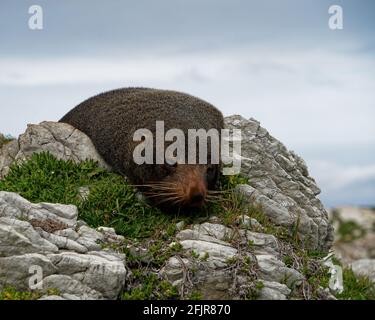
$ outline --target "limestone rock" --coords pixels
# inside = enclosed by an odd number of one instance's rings
[[[276,258],[275,256],[266,254],[256,256],[260,270],[261,278],[269,281],[273,281],[280,282],[285,281],[288,286],[292,288],[296,285],[300,284],[304,277],[297,271],[293,269],[286,267],[284,263]]]
[[[50,289],[57,289],[63,299],[116,299],[124,287],[127,273],[124,255],[108,250],[102,249],[101,244],[111,244],[122,241],[123,237],[116,235],[112,228],[102,228],[95,230],[85,225],[77,222],[77,207],[70,205],[53,204],[45,203],[33,204],[15,193],[0,191],[0,291],[5,287],[10,286],[18,290],[30,290],[35,285],[46,292]],[[43,299],[61,299],[54,297],[44,296]],[[40,269],[40,278],[36,278],[37,273]]]
[[[101,167],[108,169],[110,168],[98,153],[90,139],[87,135],[68,124],[62,123],[45,121],[39,124],[29,124],[26,129],[25,133],[21,134],[18,139],[6,144],[0,150],[0,178],[5,176],[9,172],[9,167],[14,161],[21,162],[31,157],[32,153],[49,152],[58,159],[68,160],[72,160],[76,162],[82,161],[87,159],[91,159],[98,162]]]
[[[273,235],[255,232],[244,229],[239,230],[215,223],[204,223],[191,226],[191,228],[180,231],[176,236],[183,249],[182,256],[176,255],[171,257],[161,270],[160,274],[173,284],[177,286],[183,294],[187,287],[193,288],[201,293],[204,299],[238,299],[248,296],[256,278],[264,283],[264,287],[258,292],[258,299],[287,299],[290,292],[304,280],[304,276],[297,271],[286,266],[280,259],[278,241]],[[250,279],[245,275],[239,274],[244,270],[255,278]],[[237,271],[236,264],[242,265]]]
[[[285,284],[281,284],[277,282],[271,281],[264,281],[266,280],[262,281],[262,282],[264,286],[260,291],[260,296],[259,294],[258,300],[286,300],[288,295],[292,292],[291,291]]]
[[[328,251],[333,241],[333,229],[328,220],[328,214],[317,196],[320,190],[314,180],[309,174],[307,167],[302,158],[290,151],[279,141],[273,137],[254,119],[247,120],[240,116],[235,115],[225,118],[226,127],[230,129],[241,129],[241,173],[249,178],[248,185],[239,186],[237,190],[240,194],[244,195],[249,203],[260,205],[267,216],[275,223],[292,229],[298,223],[298,232],[301,239],[306,239],[305,244],[308,248]]]
[[[255,219],[250,217],[246,215],[244,215],[239,218],[239,222],[242,226],[250,229],[261,230],[263,229],[262,225]]]
[[[362,260],[357,260],[352,263],[351,266],[353,271],[356,275],[360,275],[368,277],[375,283],[375,259],[360,259]]]

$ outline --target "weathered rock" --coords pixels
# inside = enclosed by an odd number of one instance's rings
[[[248,244],[249,245],[253,247],[255,254],[262,254],[266,253],[267,254],[278,255],[277,253],[279,249],[278,241],[277,241],[276,237],[270,234],[259,233],[257,232],[252,232],[247,230],[245,231],[241,231],[241,235],[247,240]]]
[[[53,274],[57,272],[57,268],[45,255],[38,253],[28,253],[28,254],[9,256],[0,258],[0,291],[5,287],[12,287],[18,290],[27,291],[25,290],[30,290],[30,283],[33,284],[31,276],[33,276],[35,267],[43,271],[43,276],[45,277]]]
[[[254,279],[250,279],[245,275],[240,275],[244,268],[248,268],[248,273],[265,283],[263,287],[259,292],[259,299],[286,299],[293,288],[301,283],[304,278],[298,271],[287,267],[280,259],[278,241],[273,235],[254,232],[245,229],[234,229],[215,223],[203,223],[198,225],[194,225],[189,229],[182,230],[175,237],[183,247],[182,257],[174,256],[169,259],[159,273],[176,286],[182,291],[187,287],[193,288],[201,293],[204,299],[236,299],[248,295],[254,284]],[[245,261],[245,265],[236,270],[236,263],[240,265]]]
[[[109,169],[110,168],[97,152],[89,137],[82,132],[68,124],[63,123],[51,122],[46,121],[39,124],[29,124],[24,134],[21,134],[18,139],[6,144],[0,150],[0,178],[7,174],[10,166],[14,161],[21,162],[31,157],[32,153],[49,152],[57,158],[65,160],[72,160],[76,162],[91,159],[98,162],[101,167]]]
[[[221,240],[225,241],[231,239],[234,234],[233,230],[220,224],[214,223],[209,223],[207,222],[202,224],[193,226],[193,229],[202,235],[211,236],[219,240]]]
[[[281,284],[277,282],[271,281],[267,281],[263,280],[262,282],[264,286],[260,291],[259,295],[258,300],[286,300],[291,291],[285,284]]]
[[[357,275],[365,276],[369,278],[375,283],[375,259],[360,259],[362,260],[357,260],[352,263],[351,265],[353,272]]]
[[[299,272],[291,268],[286,267],[286,266],[282,261],[278,260],[275,256],[267,254],[260,255],[256,255],[256,256],[260,270],[261,278],[269,281],[284,282],[291,288],[294,288],[294,286],[299,285],[304,278]]]
[[[33,204],[28,201],[16,193],[0,191],[0,217],[9,217],[21,220],[34,221],[48,221],[49,225],[52,221],[58,226],[62,226],[71,227],[75,225],[78,214],[77,208],[73,205],[50,204],[46,203]]]
[[[92,229],[81,223],[77,224],[77,208],[71,205],[51,204],[45,203],[33,204],[14,193],[0,191],[0,290],[6,286],[10,286],[18,290],[30,290],[34,284],[40,284],[39,290],[57,289],[64,299],[116,299],[124,286],[127,272],[124,264],[125,256],[109,250],[103,250],[100,244],[111,244],[122,241],[123,237],[116,235],[113,229],[109,228]],[[40,277],[37,282],[33,281],[37,269],[41,270]],[[42,299],[48,299],[47,295]]]
[[[239,218],[239,222],[243,227],[248,228],[254,230],[262,230],[263,228],[262,226],[257,220],[246,215],[244,215]]]
[[[102,294],[97,291],[92,289],[86,285],[79,281],[72,278],[72,277],[65,275],[55,274],[47,277],[43,279],[43,289],[45,290],[49,288],[53,288],[59,291],[59,292],[63,292],[62,296],[66,299],[68,293],[69,297],[74,296],[74,298],[79,297],[86,300],[99,299],[103,299]]]
[[[254,119],[247,120],[240,116],[235,115],[225,118],[226,127],[232,129],[240,129],[242,137],[241,150],[241,173],[249,178],[248,185],[239,186],[237,190],[240,194],[244,195],[248,202],[260,205],[267,216],[275,223],[291,229],[297,225],[300,238],[305,240],[305,245],[310,248],[327,251],[331,247],[333,239],[333,229],[328,220],[328,215],[322,204],[317,197],[320,191],[313,178],[309,176],[308,170],[304,161],[292,151],[288,151],[284,145],[273,137]]]
[[[179,221],[181,222],[176,223],[176,229],[180,231],[185,227],[185,222],[183,221]]]
[[[54,252],[58,252],[58,247],[54,244],[42,238],[38,232],[33,229],[32,225],[28,222],[6,217],[0,217],[0,257],[7,257],[13,255],[21,255],[29,253],[42,252],[40,253]]]
[[[43,296],[39,299],[38,300],[68,300],[66,299],[61,296],[55,295],[46,295],[44,296]],[[69,300],[73,300],[71,299],[67,299]],[[68,296],[71,297],[71,295]]]

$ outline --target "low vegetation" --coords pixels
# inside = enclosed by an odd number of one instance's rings
[[[317,299],[322,298],[321,287],[327,288],[329,279],[328,268],[322,266],[323,253],[306,250],[298,235],[298,221],[292,230],[274,225],[263,213],[261,207],[249,204],[233,190],[237,184],[247,183],[246,178],[239,176],[225,176],[221,178],[217,201],[212,202],[199,212],[167,214],[149,205],[138,197],[136,190],[126,182],[123,177],[100,168],[92,161],[77,163],[59,160],[47,153],[34,154],[30,160],[20,165],[13,165],[8,175],[0,183],[0,190],[15,192],[33,202],[47,202],[67,204],[75,204],[79,211],[79,217],[93,227],[103,226],[112,227],[127,240],[121,249],[127,256],[127,263],[133,274],[128,282],[128,287],[122,295],[121,299],[179,299],[177,289],[157,275],[157,272],[170,257],[183,249],[178,243],[170,245],[177,230],[176,223],[182,221],[187,225],[207,221],[208,216],[215,216],[219,222],[232,227],[237,224],[240,217],[245,214],[261,223],[261,232],[275,235],[280,240],[281,254],[286,265],[294,268],[306,276],[306,282],[292,292],[292,298]],[[345,291],[337,298],[344,299],[375,299],[373,287],[367,278],[356,278],[351,270],[344,270]],[[254,299],[262,286],[251,271],[251,264],[247,257],[241,257],[232,263],[244,272],[248,272],[249,279],[255,283],[247,298]],[[0,299],[38,299],[37,293],[22,293],[8,288],[0,292]],[[131,246],[139,246],[146,249],[147,258],[135,254],[130,250]],[[186,299],[201,299],[200,292],[192,292]],[[84,186],[90,191],[86,199],[80,192]],[[235,242],[235,239],[227,239]]]
[[[356,276],[353,271],[349,268],[344,268],[343,272],[344,290],[342,293],[337,295],[337,298],[343,300],[375,300],[375,286],[373,282],[367,277],[361,276]]]

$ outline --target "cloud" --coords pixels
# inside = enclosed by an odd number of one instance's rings
[[[375,163],[361,166],[352,164],[346,165],[335,162],[330,162],[322,160],[309,162],[310,172],[315,178],[322,191],[320,197],[325,205],[329,207],[334,207],[344,205],[369,206],[375,206],[375,201],[374,197],[375,193]]]
[[[327,192],[337,191],[352,185],[365,184],[372,181],[375,187],[375,164],[365,165],[360,166],[358,165],[344,165],[333,162],[329,162],[322,160],[320,161],[311,161],[310,164],[311,169],[314,173],[317,179]]]
[[[249,47],[241,46],[230,49],[197,51],[188,53],[178,52],[168,54],[162,52],[150,55],[144,54],[105,56],[80,56],[31,58],[23,57],[14,58],[9,56],[0,57],[0,85],[23,86],[34,86],[64,84],[84,84],[109,82],[118,80],[139,81],[157,80],[161,81],[178,79],[183,80],[207,79],[212,81],[221,79],[223,83],[227,77],[236,77],[243,80],[247,79],[251,84],[261,81],[267,81],[270,88],[273,84],[279,84],[271,90],[278,92],[292,86],[296,89],[303,87],[331,87],[340,89],[348,85],[353,89],[371,89],[375,83],[373,75],[375,71],[375,63],[371,56],[356,56],[350,53],[331,50],[312,50],[294,49],[277,52],[270,46]]]
[[[67,91],[78,86],[97,88],[101,91],[126,86],[146,86],[173,89],[190,93],[200,97],[214,104],[227,115],[237,113],[260,120],[276,137],[295,149],[309,145],[331,144],[346,145],[361,143],[375,143],[375,128],[372,120],[375,116],[375,63],[371,57],[355,55],[351,51],[338,52],[330,50],[286,50],[277,52],[270,46],[248,47],[244,46],[225,50],[213,51],[209,50],[185,53],[143,55],[81,57],[51,58],[0,58],[0,88],[18,88],[26,93],[26,88],[33,88],[33,96],[40,95],[42,101],[52,100],[55,105],[56,95],[48,96],[48,88],[52,86],[64,88],[61,96],[70,95]],[[66,101],[67,106],[80,101]],[[23,105],[22,97],[18,97],[18,104]],[[5,91],[3,101],[7,96]]]

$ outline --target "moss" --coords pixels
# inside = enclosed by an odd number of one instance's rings
[[[191,250],[191,254],[192,258],[197,259],[199,258],[199,253],[194,250]]]
[[[264,288],[265,286],[263,282],[259,280],[256,282],[256,289],[260,290]]]
[[[177,299],[179,296],[177,288],[173,286],[167,281],[160,279],[157,274],[153,273],[149,274],[144,274],[138,271],[139,272],[133,272],[133,281],[138,284],[133,286],[129,291],[122,293],[122,300],[142,300],[171,299]]]
[[[195,291],[193,292],[189,295],[188,300],[201,300],[203,299],[203,295],[199,292]]]
[[[1,291],[0,292],[0,300],[37,300],[43,296],[44,295],[60,295],[59,291],[55,289],[50,289],[46,291],[48,292],[43,292],[38,290],[34,291],[19,291],[12,287],[6,287]]]
[[[37,291],[32,292],[28,291],[17,291],[16,289],[9,287],[5,287],[4,290],[0,292],[0,300],[36,300],[38,299],[43,295],[39,292],[35,292]]]
[[[201,261],[207,261],[209,257],[209,253],[208,252],[204,252],[206,253],[201,257]]]

